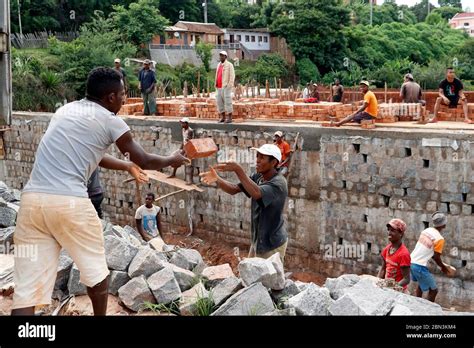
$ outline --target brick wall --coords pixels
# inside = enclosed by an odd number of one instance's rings
[[[438,209],[449,214],[444,260],[459,269],[458,278],[449,279],[434,269],[440,288],[439,300],[443,306],[461,306],[467,309],[474,310],[474,180],[473,161],[474,153],[473,132],[393,129],[380,129],[369,131],[357,129],[328,129],[309,124],[286,124],[280,127],[274,123],[255,122],[226,125],[200,120],[191,125],[200,136],[212,136],[220,149],[220,159],[232,157],[243,163],[245,170],[251,171],[253,156],[247,148],[269,142],[274,131],[284,129],[290,143],[299,131],[303,150],[296,155],[291,177],[286,217],[290,236],[287,265],[295,269],[315,271],[330,276],[354,272],[376,274],[380,266],[379,251],[388,243],[385,224],[393,217],[401,217],[409,226],[404,242],[412,250],[431,213]],[[189,216],[192,221],[193,234],[209,240],[217,239],[242,248],[248,247],[250,201],[242,194],[230,196],[213,188],[206,188],[203,193],[180,193],[161,202],[164,220],[172,230],[186,232],[190,230]],[[11,130],[4,135],[6,155],[4,162],[7,184],[20,190],[28,179],[33,163],[35,150],[50,119],[48,114],[15,113]],[[147,151],[159,154],[166,154],[178,148],[181,137],[179,125],[176,121],[126,118],[134,136]],[[122,184],[126,174],[102,170],[101,179],[107,192],[103,207],[107,217],[117,224],[133,224],[136,205],[134,183]],[[323,250],[332,244],[345,246],[360,245],[366,249],[363,261],[352,258],[328,258]],[[142,189],[142,194],[149,191],[165,194],[176,190],[164,184],[151,183]],[[196,160],[196,172],[201,171],[217,161],[213,158]],[[184,177],[183,169],[179,169],[178,176]],[[118,156],[114,145],[110,152]],[[229,179],[236,180],[232,174]]]

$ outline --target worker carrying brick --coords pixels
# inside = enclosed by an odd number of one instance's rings
[[[404,244],[402,240],[407,227],[406,223],[400,219],[391,219],[387,224],[389,244],[381,251],[382,262],[382,266],[378,274],[378,277],[384,279],[394,279],[401,288],[406,291],[407,286],[410,282],[410,268],[411,262],[410,253]]]
[[[432,258],[444,274],[450,275],[451,271],[448,265],[444,264],[441,259],[441,255],[443,251],[445,240],[441,233],[446,227],[447,223],[447,219],[446,215],[440,212],[435,212],[431,217],[433,227],[430,227],[422,231],[415,247],[415,248],[411,254],[411,277],[413,281],[418,282],[418,286],[416,290],[416,296],[421,298],[424,292],[428,291],[427,299],[434,302],[437,294],[438,293],[436,281],[427,267],[428,261]]]
[[[228,56],[226,51],[220,51],[219,56],[220,62],[217,67],[215,80],[217,108],[220,116],[219,123],[232,123],[232,114],[233,110],[232,99],[232,89],[234,85],[235,75],[234,68],[233,64],[229,62],[227,58]]]
[[[446,70],[446,78],[440,82],[439,87],[439,96],[436,101],[434,111],[434,117],[428,122],[433,123],[438,122],[437,118],[439,110],[441,105],[446,105],[450,108],[457,108],[459,101],[463,107],[465,122],[469,124],[474,124],[474,120],[470,120],[468,116],[468,102],[463,90],[464,87],[462,82],[456,78],[454,68],[448,67]]]
[[[370,83],[367,81],[360,81],[360,88],[362,95],[363,93],[364,100],[363,105],[354,113],[348,116],[339,122],[333,123],[334,126],[338,127],[346,123],[353,121],[359,123],[365,120],[375,120],[377,116],[378,106],[377,98],[373,92],[369,90]]]
[[[199,174],[205,184],[217,183],[217,187],[232,195],[242,192],[248,197],[252,199],[251,206],[251,245],[248,257],[258,257],[267,258],[279,251],[282,262],[283,262],[288,242],[288,236],[283,215],[283,211],[288,193],[287,180],[278,172],[277,167],[281,160],[281,153],[279,148],[272,144],[264,144],[259,149],[251,148],[257,151],[256,160],[256,173],[248,176],[240,165],[234,162],[228,162],[211,167],[210,171]],[[221,178],[216,172],[235,172],[240,182],[235,184]]]
[[[105,256],[102,224],[87,194],[87,181],[98,165],[106,169],[126,170],[139,182],[146,182],[148,178],[141,168],[158,170],[168,166],[179,166],[187,160],[178,151],[166,157],[148,153],[133,139],[129,126],[117,115],[125,97],[124,87],[121,75],[113,69],[100,67],[91,71],[86,82],[86,98],[66,104],[56,111],[39,145],[30,178],[23,191],[14,237],[14,242],[17,247],[28,249],[33,245],[37,251],[35,258],[15,256],[14,271],[15,292],[13,298],[12,315],[34,315],[35,306],[51,304],[51,297],[56,279],[60,250],[64,247],[80,271],[81,281],[86,287],[95,315],[105,315],[107,308],[109,272]],[[132,162],[118,161],[105,152],[114,142],[122,154],[127,154]]]
[[[194,131],[189,125],[189,118],[184,116],[180,121],[182,132],[182,143],[179,151],[182,155],[186,155],[185,154],[184,146],[188,143],[188,141],[194,138]],[[194,170],[193,161],[191,161],[191,164],[185,164],[185,180],[188,185],[193,184],[193,172]],[[173,171],[169,178],[175,177],[178,168],[173,168]]]

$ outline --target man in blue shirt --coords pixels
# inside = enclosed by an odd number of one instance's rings
[[[152,115],[156,114],[156,100],[155,91],[156,79],[155,72],[150,69],[150,62],[147,58],[144,62],[143,67],[140,71],[138,76],[139,84],[139,88],[141,92],[143,100],[144,106],[144,115]]]

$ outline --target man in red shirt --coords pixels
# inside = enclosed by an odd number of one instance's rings
[[[235,77],[234,65],[227,60],[227,52],[221,51],[219,54],[219,58],[220,62],[217,67],[216,72],[216,85],[215,83],[216,91],[216,99],[218,112],[220,116],[219,123],[232,123],[232,114],[233,110],[232,99],[232,89],[234,85]]]
[[[277,168],[280,173],[285,176],[288,174],[288,169],[289,161],[291,157],[291,151],[290,146],[287,142],[283,140],[283,133],[280,131],[278,131],[274,133],[274,142],[276,146],[280,149],[282,155],[282,159],[280,164],[279,164]]]
[[[388,238],[390,242],[383,250],[381,254],[382,258],[382,267],[377,277],[384,279],[393,279],[405,290],[410,281],[410,270],[411,260],[410,253],[402,241],[402,239],[407,227],[405,222],[399,219],[391,219],[387,225],[388,233]]]

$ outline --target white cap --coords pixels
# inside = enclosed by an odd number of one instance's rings
[[[189,123],[189,118],[188,117],[184,117],[180,119],[180,122],[183,123]]]
[[[114,63],[121,63],[121,60],[118,58],[117,57],[114,61]]]
[[[283,135],[284,134],[280,131],[276,131],[274,134],[274,136],[282,137]]]
[[[226,51],[222,51],[218,53],[221,55],[225,55],[227,58],[228,55]]]
[[[280,163],[282,155],[280,150],[276,145],[270,144],[265,144],[260,147],[261,148],[256,148],[252,147],[251,150],[255,150],[259,153],[265,155],[272,156],[278,160]]]

